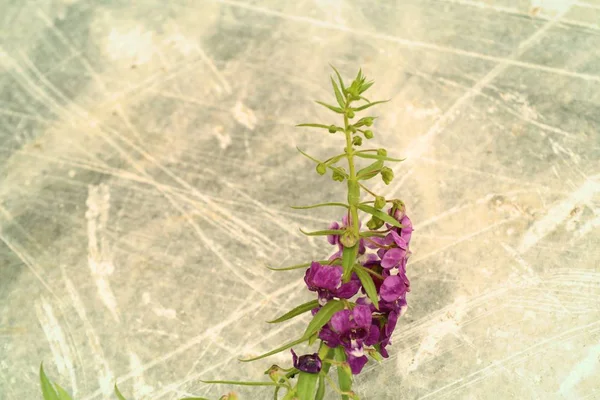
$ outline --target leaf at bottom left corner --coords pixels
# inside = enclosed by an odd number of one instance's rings
[[[50,381],[45,374],[43,367],[43,363],[40,366],[40,381],[44,400],[60,400],[55,390]]]
[[[126,400],[124,396],[122,395],[117,386],[117,384],[115,384],[114,389],[114,391],[116,395],[119,400]]]

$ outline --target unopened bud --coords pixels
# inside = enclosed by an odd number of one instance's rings
[[[383,148],[381,148],[377,150],[377,154],[380,156],[387,156],[387,150]]]
[[[340,243],[345,247],[353,247],[358,241],[358,237],[352,230],[348,230],[341,236],[340,241]]]
[[[326,173],[327,169],[326,165],[324,163],[320,163],[316,165],[316,170],[319,175],[323,175]]]
[[[225,395],[224,395],[218,400],[240,400],[235,392],[230,392],[229,394]]]
[[[350,125],[348,128],[349,130],[352,134],[356,133],[357,130],[355,126],[354,125]]]
[[[373,216],[367,223],[367,227],[371,230],[376,230],[382,227],[384,223],[384,221],[378,218]]]
[[[346,113],[347,117],[350,118],[354,118],[355,114],[353,110],[348,110]]]
[[[364,124],[367,126],[371,126],[373,123],[373,118],[371,117],[366,117],[368,118],[364,118]]]
[[[353,145],[357,146],[361,146],[362,144],[362,138],[360,136],[357,136],[353,137],[353,142],[352,140]]]
[[[328,130],[329,130],[330,134],[331,132],[332,134],[337,132],[337,127],[335,125],[331,125]]]
[[[375,202],[374,203],[374,207],[377,209],[381,209],[385,206],[386,202],[386,199],[382,196],[376,196]]]
[[[343,175],[336,170],[334,170],[332,175],[332,179],[335,181],[343,182],[345,178],[344,175]]]
[[[374,136],[372,131],[370,130],[366,130],[363,132],[366,139],[372,139],[373,137]]]
[[[381,170],[381,174],[383,182],[387,185],[393,180],[394,176],[393,170],[388,167],[383,167]]]

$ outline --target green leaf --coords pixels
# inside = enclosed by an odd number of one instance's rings
[[[315,102],[335,112],[340,114],[344,114],[344,110],[342,108],[336,107],[320,101],[317,101]]]
[[[367,180],[372,178],[378,174],[381,169],[384,165],[384,161],[382,160],[378,160],[376,161],[370,165],[358,171],[357,175],[357,179],[360,180]]]
[[[333,66],[334,65],[329,64],[336,74],[338,78],[340,85],[340,86],[343,92],[346,89],[341,76],[337,69]]]
[[[326,324],[327,324],[333,315],[344,308],[344,304],[337,300],[330,300],[319,310],[307,327],[307,328],[303,335],[304,339],[309,337],[320,329]]]
[[[317,383],[318,378],[318,374],[309,373],[300,371],[297,384],[297,391],[299,400],[314,400],[314,395]]]
[[[229,384],[243,386],[279,386],[281,385],[274,382],[259,382],[247,381],[243,381],[215,380],[210,380],[208,381],[204,380],[200,380],[201,382],[209,384]]]
[[[325,391],[325,376],[320,374],[318,380],[318,384],[317,391],[315,396],[315,400],[322,400],[324,399]],[[325,365],[322,366],[325,367]]]
[[[383,232],[373,231],[364,231],[360,233],[360,237],[364,238],[367,237],[385,237],[387,234]]]
[[[336,99],[341,108],[344,109],[346,106],[345,101],[335,81],[330,77],[333,88],[335,93]]]
[[[371,275],[367,272],[365,268],[359,265],[355,265],[354,270],[361,282],[363,287],[365,290],[369,298],[374,304],[376,309],[379,309],[378,298],[377,290]]]
[[[352,247],[344,247],[342,255],[343,276],[342,278],[343,282],[348,282],[351,276],[353,265],[355,264],[356,258],[358,251],[359,245],[357,244]]]
[[[316,341],[318,337],[318,334],[316,333],[312,335],[311,335],[308,341],[308,346],[312,346]]]
[[[43,369],[43,362],[40,366],[40,380],[42,392],[44,400],[61,400],[55,390],[51,383],[47,377]]]
[[[343,230],[323,230],[319,231],[307,232],[299,228],[299,229],[304,235],[311,236],[318,236],[337,235],[341,235],[347,231]]]
[[[401,159],[393,158],[376,154],[370,154],[362,152],[355,152],[354,155],[361,158],[370,159],[374,159],[386,161],[401,162],[405,160],[406,159]]]
[[[119,400],[126,400],[124,396],[121,393],[118,388],[116,382],[114,386],[114,391],[116,395]]]
[[[289,270],[302,269],[308,267],[313,263],[311,262],[307,263],[306,263],[280,268],[274,268],[267,265],[267,268],[274,271],[285,271]],[[328,260],[318,260],[320,261],[315,261],[321,264],[327,264],[331,262]]]
[[[344,129],[340,127],[338,127],[334,125],[328,125],[312,123],[302,123],[304,124],[299,124],[295,126],[298,127],[310,127],[326,129],[332,134],[332,130],[337,131],[343,131]]]
[[[358,107],[354,107],[353,110],[356,111],[361,111],[371,107],[378,104],[389,102],[391,100],[385,100],[383,101],[379,101],[371,102],[369,103]]]
[[[301,148],[296,147],[299,152],[306,157],[313,161],[317,163],[321,163],[323,162],[309,155],[305,152],[300,149]]]
[[[388,214],[365,204],[359,204],[358,207],[359,209],[376,217],[396,227],[403,228],[403,226],[394,218]]]
[[[332,202],[328,203],[322,203],[313,205],[305,206],[291,206],[292,209],[310,209],[314,208],[332,206],[336,206],[348,208],[349,207],[347,204],[341,203]]]
[[[264,358],[278,353],[288,349],[298,344],[305,342],[308,338],[303,336],[301,338],[283,345],[276,349],[253,358],[247,359],[239,359],[239,361],[244,362],[249,362]]]
[[[59,399],[62,400],[72,400],[71,396],[58,384],[55,381],[54,385],[56,389],[58,396]]]
[[[351,391],[352,387],[352,376],[351,371],[347,371],[349,370],[338,365],[337,370],[339,387],[343,392],[347,392]],[[346,355],[344,350],[342,346],[335,347],[335,360],[342,362],[346,362]],[[349,397],[346,395],[342,395],[342,400],[349,400]]]
[[[366,83],[362,85],[359,91],[359,94],[361,94],[368,90],[374,83],[374,81],[372,81],[367,83]]]
[[[317,299],[312,301],[308,302],[296,307],[280,317],[276,319],[271,321],[266,321],[269,323],[280,323],[295,317],[313,309],[319,306]]]

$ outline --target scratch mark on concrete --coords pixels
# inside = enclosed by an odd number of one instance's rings
[[[108,244],[102,231],[107,227],[110,204],[110,196],[109,187],[105,184],[101,184],[97,186],[91,185],[88,186],[88,197],[86,202],[87,210],[85,215],[87,220],[88,248],[88,264],[93,278],[96,284],[99,296],[101,300],[110,312],[116,322],[120,322],[119,312],[116,299],[112,291],[108,277],[113,274],[115,268],[113,263]]]

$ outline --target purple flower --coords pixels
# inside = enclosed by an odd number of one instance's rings
[[[380,289],[380,295],[381,299],[387,302],[394,302],[402,297],[403,298],[410,289],[410,283],[407,278],[404,274],[399,274],[386,277],[383,282]]]
[[[327,327],[322,329],[319,337],[331,347],[335,347],[341,344],[344,348],[353,374],[358,374],[367,361],[367,357],[364,354],[364,346],[374,345],[378,342],[380,334],[378,327],[372,324],[372,316],[370,307],[365,305],[356,305],[352,311],[348,310],[341,310],[334,314]]]
[[[293,358],[293,366],[299,370],[305,372],[315,374],[319,373],[322,367],[322,363],[318,353],[303,355],[299,357],[295,353],[292,348],[291,351]]]
[[[347,299],[351,298],[358,292],[360,285],[358,278],[353,277],[349,282],[342,284],[342,279],[343,269],[339,266],[324,266],[317,262],[312,262],[311,267],[307,269],[304,279],[310,291],[314,291],[318,293],[319,304],[323,305],[335,297]]]

